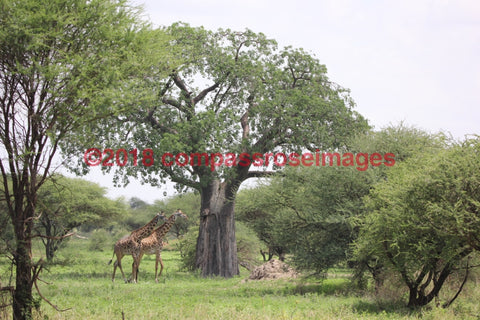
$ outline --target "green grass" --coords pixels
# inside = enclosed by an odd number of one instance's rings
[[[363,295],[349,289],[349,280],[338,271],[339,276],[321,281],[304,280],[278,281],[241,281],[248,277],[248,272],[243,269],[241,275],[232,279],[211,278],[205,279],[191,273],[179,271],[180,259],[177,251],[165,251],[162,256],[165,266],[164,272],[158,284],[154,280],[154,256],[146,256],[142,262],[138,284],[124,283],[118,271],[115,284],[111,282],[112,265],[107,265],[113,251],[96,252],[88,250],[88,240],[72,239],[67,246],[59,251],[55,263],[48,267],[40,277],[47,283],[39,282],[42,294],[61,309],[69,308],[68,312],[57,312],[44,301],[36,315],[36,319],[206,319],[363,319],[478,319],[479,310],[473,298],[461,298],[450,309],[428,308],[413,312],[396,303],[379,303],[371,297]],[[132,258],[128,256],[123,259],[124,272],[130,275]],[[6,263],[3,259],[1,267],[5,268]],[[36,249],[37,257],[42,253]]]

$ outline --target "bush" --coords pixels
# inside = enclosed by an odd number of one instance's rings
[[[196,246],[198,235],[198,226],[192,226],[188,231],[176,244],[181,256],[181,269],[189,271],[195,271],[195,264]]]
[[[105,249],[109,249],[110,251],[111,246],[111,242],[112,242],[110,234],[104,229],[97,229],[92,232],[89,238],[89,247],[88,245],[89,250],[96,251],[104,251]]]
[[[236,221],[236,229],[237,251],[239,263],[243,266],[249,269],[259,264],[260,260],[260,250],[263,245],[254,231],[246,226],[244,223]]]

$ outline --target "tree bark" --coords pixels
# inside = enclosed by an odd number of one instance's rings
[[[47,216],[46,220],[44,224],[45,230],[45,235],[48,237],[42,240],[45,246],[46,254],[47,261],[52,261],[54,254],[54,247],[55,245],[54,240],[51,239],[53,233],[52,230],[53,227],[50,218],[49,220]]]
[[[46,257],[47,261],[51,262],[53,260],[54,254],[56,250],[56,243],[54,240],[48,239],[47,240],[45,245],[46,249]]]
[[[409,300],[407,306],[412,308],[424,306],[431,302],[435,297],[437,297],[442,287],[448,278],[452,274],[455,264],[457,263],[467,256],[472,252],[472,249],[467,247],[448,262],[444,265],[442,269],[438,274],[433,276],[432,278],[428,278],[427,283],[423,285],[420,285],[421,281],[423,277],[417,278],[417,281],[414,283],[409,283]],[[427,286],[433,279],[433,286],[428,294],[424,294],[424,290]]]
[[[19,219],[15,225],[16,243],[17,241],[16,250],[14,254],[16,269],[16,285],[13,300],[13,319],[16,320],[25,319],[23,320],[32,319],[32,312],[33,302],[32,287],[33,283],[32,274],[32,246],[30,234],[32,222],[24,223],[23,219]]]
[[[212,276],[221,276],[225,278],[229,278],[239,274],[235,228],[234,201],[236,189],[232,184],[222,183],[218,180],[214,180],[205,187],[201,189],[201,206],[199,235],[197,240],[196,257],[196,268],[201,269],[201,275],[205,277]]]

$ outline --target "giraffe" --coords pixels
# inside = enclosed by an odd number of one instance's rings
[[[139,265],[144,254],[156,254],[155,273],[155,280],[157,284],[158,282],[157,272],[159,262],[161,267],[159,275],[160,277],[164,266],[161,257],[161,252],[164,245],[163,238],[168,232],[174,224],[178,216],[188,219],[188,218],[180,209],[176,209],[178,210],[170,216],[163,225],[154,230],[152,234],[148,237],[143,239],[140,244],[140,251],[137,255],[137,260],[132,265],[132,278],[138,281],[138,271]]]
[[[151,235],[159,219],[165,220],[166,218],[163,211],[156,214],[152,220],[142,227],[132,231],[130,235],[127,235],[123,237],[115,243],[113,256],[114,255],[118,256],[114,264],[114,268],[112,278],[112,282],[114,282],[115,278],[116,269],[118,265],[123,277],[126,284],[128,282],[123,271],[121,264],[122,257],[130,253],[135,259],[135,253],[139,252],[138,248],[140,245],[141,240]],[[112,263],[113,255],[112,258],[108,264]]]

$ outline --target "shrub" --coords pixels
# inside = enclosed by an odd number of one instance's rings
[[[111,247],[111,242],[112,242],[110,234],[104,229],[97,229],[92,232],[89,238],[89,247],[88,245],[89,250],[96,251],[103,251],[106,249],[110,249]]]
[[[196,246],[198,235],[198,226],[192,226],[188,231],[176,244],[181,256],[181,269],[189,271],[195,270],[195,264]]]

